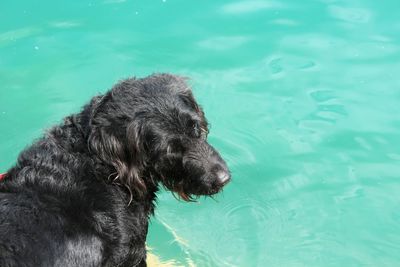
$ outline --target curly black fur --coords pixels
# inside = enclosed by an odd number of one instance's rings
[[[119,83],[103,95],[95,97],[79,113],[66,117],[63,123],[52,128],[40,139],[21,153],[15,166],[9,170],[0,184],[0,266],[146,266],[146,253],[145,244],[149,217],[153,212],[159,183],[188,201],[200,195],[211,195],[219,192],[230,179],[229,169],[215,149],[206,142],[208,130],[203,111],[195,101],[190,89],[183,78],[167,74],[159,74],[140,79],[128,79]]]

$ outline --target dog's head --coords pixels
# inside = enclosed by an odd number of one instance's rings
[[[196,102],[190,89],[187,85],[184,78],[167,74],[160,74],[141,79],[130,79],[123,81],[117,85],[98,102],[92,117],[92,131],[89,141],[90,147],[99,154],[102,159],[109,162],[115,167],[119,180],[139,195],[146,193],[148,182],[162,182],[165,187],[172,191],[177,193],[185,200],[191,200],[194,196],[205,195],[212,195],[220,191],[231,179],[227,165],[216,150],[207,142],[208,128],[207,121],[201,108]]]

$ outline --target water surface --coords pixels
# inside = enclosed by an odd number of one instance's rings
[[[204,108],[211,125],[210,142],[221,151],[233,172],[233,181],[216,200],[203,199],[193,204],[178,202],[167,191],[160,194],[158,207],[149,229],[148,246],[161,262],[175,266],[400,266],[400,78],[399,74],[400,64],[400,3],[395,1],[347,0],[263,1],[259,0],[233,1],[142,0],[64,1],[1,0],[0,8],[0,170],[5,170],[13,164],[19,151],[49,127],[71,112],[75,112],[96,93],[105,91],[121,78],[132,76],[143,76],[156,72],[172,72],[190,77],[196,96]]]

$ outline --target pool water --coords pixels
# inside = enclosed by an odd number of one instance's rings
[[[1,0],[0,9],[0,173],[10,167],[20,151],[47,128],[71,112],[75,112],[96,93],[105,91],[121,78],[135,75],[140,77],[156,72],[169,72],[189,76],[197,98],[204,108],[211,125],[209,140],[221,153],[231,168],[233,180],[216,199],[202,199],[197,203],[178,202],[169,192],[161,192],[156,213],[149,230],[148,243],[152,260],[171,266],[400,266],[400,18],[400,1],[347,0],[264,1],[258,0],[229,1],[145,0],[62,1]]]

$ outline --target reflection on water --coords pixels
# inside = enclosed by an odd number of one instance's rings
[[[149,230],[150,265],[185,266],[397,266],[400,261],[399,197],[400,151],[400,118],[398,114],[400,78],[397,72],[400,68],[398,11],[400,6],[398,2],[324,0],[318,1],[205,1],[196,3],[182,0],[139,1],[133,0],[71,1],[62,5],[53,1],[27,2],[22,8],[18,1],[4,0],[0,3],[3,18],[0,27],[0,101],[0,171],[11,165],[19,151],[45,128],[77,109],[93,95],[104,90],[123,77],[166,71],[188,75],[211,123],[210,142],[219,149],[231,168],[234,180],[216,200],[204,199],[192,204],[177,202],[167,191],[160,194],[158,207]]]

